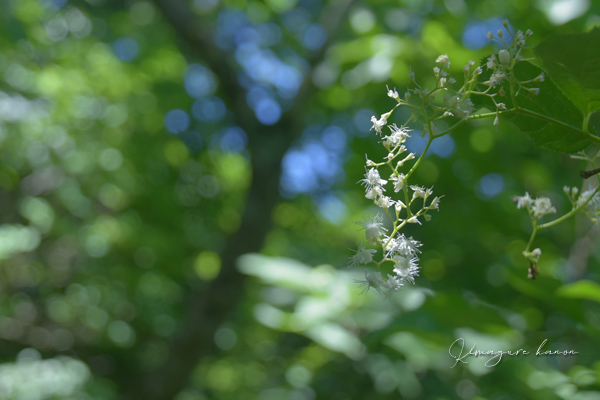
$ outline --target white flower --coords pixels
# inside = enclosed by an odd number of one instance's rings
[[[457,95],[459,96],[454,96],[449,100],[448,107],[450,108],[451,114],[456,116],[459,118],[466,118],[470,116],[474,110],[474,106],[473,102],[469,99],[464,99],[464,94],[463,96]]]
[[[495,68],[497,64],[496,63],[496,57],[494,54],[487,59],[487,63],[486,65],[488,69],[493,69]]]
[[[405,128],[399,128],[394,124],[389,126],[388,126],[392,132],[389,136],[386,136],[382,139],[384,140],[384,144],[390,147],[395,147],[400,144],[405,142],[410,135],[407,133],[412,130]],[[404,151],[400,151],[400,153]]]
[[[365,175],[365,179],[360,180],[359,182],[366,186],[366,190],[369,191],[374,187],[381,186],[387,184],[386,180],[381,179],[379,172],[376,168],[370,168]]]
[[[399,100],[399,95],[396,89],[390,90],[389,87],[386,86],[387,91],[387,95],[392,98],[396,100]]]
[[[366,198],[370,200],[374,200],[378,198],[380,196],[382,196],[383,192],[384,189],[380,186],[374,186],[372,187],[367,189],[365,196]]]
[[[393,254],[394,255],[401,255],[410,258],[416,258],[417,254],[421,252],[418,248],[422,246],[422,244],[411,237],[407,239],[403,234],[396,239],[390,242],[390,244],[386,249],[387,253],[387,257],[389,257]]]
[[[404,284],[400,278],[393,276],[388,274],[388,280],[384,283],[384,287],[388,288],[390,290],[387,295],[391,295],[391,292],[399,290]]]
[[[407,220],[407,223],[418,223],[419,225],[423,225],[422,224],[418,219],[416,216],[413,216]]]
[[[527,191],[524,196],[516,196],[515,198],[517,201],[517,208],[519,209],[524,208],[522,207],[529,208],[533,203],[533,201]]]
[[[385,295],[381,287],[385,287],[385,282],[382,278],[380,272],[373,272],[370,274],[367,273],[367,270],[365,270],[365,280],[355,280],[355,282],[365,287],[359,294],[366,294],[370,288],[374,288],[376,290],[380,293]]]
[[[379,207],[384,208],[382,209],[387,209],[393,205],[395,203],[394,202],[390,197],[386,196],[381,196],[375,200],[375,204]]]
[[[398,276],[402,282],[409,282],[414,284],[414,277],[419,275],[419,268],[417,264],[418,260],[416,257],[411,258],[404,256],[397,255],[392,258],[395,262],[394,271]]]
[[[539,219],[548,214],[556,213],[556,209],[552,205],[550,199],[546,197],[542,197],[540,198],[536,198],[531,208],[533,212],[534,217]]]
[[[362,222],[357,222],[357,224],[364,227],[365,229],[366,240],[373,244],[377,243],[377,239],[387,231],[387,229],[383,227],[383,216],[380,214],[378,214],[369,221],[365,220]]]
[[[485,83],[487,83],[491,86],[495,87],[496,86],[502,83],[502,82],[506,76],[505,75],[505,74],[500,71],[496,71],[490,76],[490,80]]]
[[[447,68],[450,67],[450,63],[449,58],[447,54],[443,54],[445,55],[440,55],[436,60],[437,63],[440,63],[440,65]]]
[[[583,192],[582,192],[577,201],[576,204],[577,207],[580,207],[592,196],[596,189],[592,188]],[[594,209],[598,207],[593,203],[599,203],[600,201],[600,194],[596,194],[592,200],[588,203],[587,208],[590,209]],[[575,187],[574,190],[576,189]]]
[[[367,264],[373,261],[373,256],[377,251],[373,249],[366,249],[363,244],[359,244],[358,248],[355,255],[351,257],[349,263],[348,267],[352,267],[357,266],[360,264]]]
[[[399,192],[404,188],[405,174],[400,173],[399,176],[393,176],[389,179],[393,182],[394,186],[394,192]]]
[[[388,274],[388,280],[386,281],[383,279],[380,272],[373,272],[369,274],[365,269],[365,280],[355,280],[355,282],[365,287],[359,294],[366,294],[370,288],[373,288],[381,294],[387,298],[402,287],[404,283],[400,278],[394,277]]]
[[[421,187],[415,185],[411,185],[410,187],[413,191],[413,200],[418,197],[425,199],[432,194],[432,189]]]
[[[435,197],[431,202],[429,206],[428,207],[429,210],[433,210],[434,209],[439,211],[439,205],[440,197]]]
[[[382,132],[382,128],[387,124],[387,120],[390,116],[391,114],[391,110],[389,113],[383,114],[379,120],[374,116],[371,117],[371,121],[374,125],[370,128],[375,130],[377,134],[381,134]]]

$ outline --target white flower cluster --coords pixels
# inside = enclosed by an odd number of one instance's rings
[[[406,238],[403,234],[396,238],[384,235],[385,230],[382,226],[380,214],[371,220],[359,223],[365,227],[368,240],[384,243],[385,247],[385,260],[394,262],[393,275],[388,273],[387,280],[384,279],[379,271],[369,273],[365,270],[365,280],[356,280],[355,282],[365,286],[362,293],[366,293],[371,287],[388,297],[403,286],[408,283],[414,284],[415,277],[419,276],[418,255],[421,243],[412,238]],[[373,261],[373,256],[377,251],[373,249],[366,249],[364,245],[360,244],[356,253],[350,260],[350,266],[356,266],[360,264],[366,264]]]
[[[563,189],[565,193],[570,199],[574,209],[583,207],[583,211],[588,215],[593,223],[600,224],[600,194],[597,187],[593,187],[580,193],[577,187],[570,188],[566,186]]]
[[[531,198],[529,194],[526,191],[525,196],[518,196],[514,199],[517,201],[517,209],[526,208],[532,216],[536,219],[540,219],[544,216],[548,214],[552,214],[556,213],[556,209],[552,206],[550,198],[544,197],[536,198],[535,200]]]
[[[533,279],[539,272],[537,264],[542,253],[541,249],[537,248],[532,251],[528,250],[538,230],[547,228],[555,225],[562,220],[580,211],[585,212],[590,218],[593,223],[598,224],[600,217],[600,188],[597,187],[589,189],[580,193],[577,187],[570,188],[566,186],[562,189],[569,199],[572,205],[572,210],[563,216],[545,224],[539,226],[537,221],[546,215],[556,213],[555,207],[553,207],[549,198],[544,197],[532,199],[528,193],[523,196],[516,196],[514,199],[519,209],[524,208],[528,210],[531,220],[533,228],[532,236],[529,243],[523,253],[524,257],[530,261],[530,265],[528,278]]]
[[[350,257],[349,266],[354,267],[364,264],[374,263],[377,267],[377,271],[365,273],[365,279],[356,282],[365,286],[365,292],[372,288],[387,296],[409,283],[414,284],[415,277],[419,275],[418,256],[421,243],[400,233],[400,229],[407,224],[422,224],[422,220],[430,220],[429,210],[439,210],[440,197],[433,197],[433,189],[414,185],[408,185],[407,181],[413,170],[401,172],[406,163],[415,159],[415,154],[408,151],[405,144],[411,130],[404,126],[399,127],[395,124],[386,124],[395,107],[391,111],[378,118],[374,116],[371,120],[376,133],[381,136],[381,142],[387,153],[381,162],[377,163],[367,158],[365,176],[359,182],[365,189],[365,197],[382,209],[384,213],[359,223],[365,230],[366,244],[359,243],[354,255]],[[384,262],[393,263],[393,273],[384,278],[379,270]],[[387,94],[400,104],[405,103],[395,90],[387,89]],[[383,219],[388,216],[393,226],[390,235],[384,226]],[[450,63],[447,56],[440,56],[437,61],[446,68]],[[381,249],[382,258],[378,262],[374,258],[378,251],[367,246],[375,246]],[[388,185],[392,186],[394,193],[398,193],[397,198],[388,197]],[[389,172],[383,180],[380,167],[386,168]],[[385,127],[389,129],[388,136],[382,136]],[[470,107],[462,105],[456,103],[456,107]],[[443,72],[436,71],[441,77]],[[461,104],[471,104],[466,101]]]

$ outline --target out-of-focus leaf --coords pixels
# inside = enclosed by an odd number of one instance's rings
[[[585,113],[589,113],[600,110],[600,70],[597,66],[600,62],[600,27],[589,32],[580,34],[554,35],[547,38],[534,49],[535,54],[543,61],[543,66],[549,76],[568,98]]]
[[[567,285],[565,285],[557,289],[556,294],[560,297],[591,300],[595,301],[600,302],[600,284],[587,280],[583,280]]]
[[[590,145],[591,141],[582,134],[555,124],[551,122],[522,113],[505,114],[503,119],[509,122],[522,132],[527,134],[533,139],[536,146],[552,150],[570,153],[580,151]],[[531,97],[522,89],[517,98],[518,105],[523,108],[553,119],[557,119],[578,129],[583,123],[583,116],[581,112],[557,87],[552,81],[547,80],[535,84],[540,90],[539,95]],[[519,62],[515,68],[515,77],[521,81],[532,80],[544,71],[528,62]],[[473,96],[473,102],[479,107],[485,107],[491,110],[496,109],[492,100],[486,96]],[[506,80],[503,84],[507,96],[497,98],[497,102],[505,102],[507,110],[513,108],[508,82]],[[486,80],[492,72],[488,70],[482,77],[482,81]]]

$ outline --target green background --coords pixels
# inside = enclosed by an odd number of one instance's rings
[[[421,85],[434,85],[433,62],[441,54],[449,54],[452,74],[461,82],[463,65],[499,50],[485,41],[485,32],[500,29],[503,18],[515,29],[533,30],[530,46],[555,33],[586,33],[600,22],[600,4],[586,1],[410,1],[226,0],[222,1],[2,0],[0,19],[0,399],[258,399],[262,400],[363,399],[600,399],[600,309],[598,232],[583,215],[539,234],[534,246],[543,248],[538,279],[527,280],[527,263],[521,254],[532,229],[526,212],[517,209],[511,198],[525,193],[550,197],[560,214],[570,209],[561,187],[583,185],[578,170],[588,167],[565,154],[536,148],[530,138],[502,120],[498,130],[489,119],[465,124],[423,161],[411,183],[431,187],[442,199],[439,212],[424,226],[409,226],[405,233],[422,242],[421,273],[415,284],[386,300],[373,290],[363,296],[353,280],[364,278],[364,270],[345,268],[363,234],[355,223],[376,213],[357,181],[363,178],[365,154],[376,161],[386,155],[368,120],[387,111],[395,104],[386,95],[386,84],[405,94],[411,67]],[[483,366],[488,357],[470,357],[456,367],[447,350],[458,337],[480,350],[528,350],[528,356],[506,357],[494,369]],[[577,350],[577,356],[536,356],[532,354],[546,338],[548,350]],[[400,108],[391,122],[404,123],[408,115]],[[424,144],[416,133],[409,144],[417,149]]]

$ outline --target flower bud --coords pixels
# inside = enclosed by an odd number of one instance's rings
[[[510,58],[511,60],[510,54],[507,50],[503,49],[504,50],[500,50],[499,55],[499,59],[502,65],[507,66],[510,62]]]
[[[498,37],[502,38],[503,34],[503,30],[499,29],[498,31],[497,29],[497,33]]]

